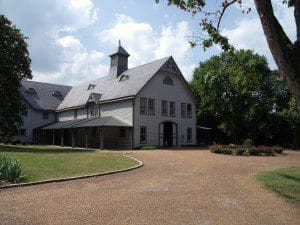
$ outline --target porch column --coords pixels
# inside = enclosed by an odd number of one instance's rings
[[[104,149],[103,136],[104,132],[104,128],[100,128],[100,149]]]
[[[62,129],[61,132],[61,145],[63,148],[64,144],[64,129]]]
[[[72,140],[72,148],[76,147],[75,146],[75,142],[74,131],[74,127],[72,130],[71,128]],[[77,128],[75,128],[75,129],[76,129]]]
[[[86,150],[88,147],[88,128],[86,128],[85,132],[86,130],[85,134],[86,138],[85,137],[86,143]]]
[[[54,135],[55,131],[53,128],[52,133],[52,145],[55,145],[55,133]]]

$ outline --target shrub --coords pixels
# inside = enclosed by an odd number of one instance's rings
[[[16,140],[17,145],[18,144],[21,144],[21,140]]]
[[[223,146],[218,144],[213,144],[215,145],[211,145],[209,148],[212,153],[214,153],[221,154],[223,149],[225,148]]]
[[[27,142],[22,142],[22,145],[27,145]]]
[[[279,146],[273,146],[273,151],[277,154],[282,154],[284,149],[283,147]]]
[[[13,145],[16,145],[17,143],[17,141],[13,140],[15,141],[11,141],[12,146]]]
[[[244,153],[246,149],[242,147],[238,147],[236,148],[231,150],[233,155],[243,155],[243,153]]]
[[[266,146],[260,146],[257,148],[260,153],[260,154],[269,155],[275,155],[275,151],[274,153],[273,148]]]
[[[247,147],[251,147],[254,146],[254,142],[250,139],[245,139],[243,143],[243,145]]]
[[[139,149],[144,150],[152,150],[157,149],[157,146],[143,146]]]
[[[0,157],[0,180],[2,180],[16,183],[16,182],[20,181],[21,177],[21,165],[19,161],[17,160],[13,160],[6,154]]]
[[[254,147],[249,147],[251,148],[247,148],[245,152],[245,155],[260,155],[261,153],[258,148]]]
[[[236,144],[230,144],[226,147],[229,149],[234,149],[238,147]]]

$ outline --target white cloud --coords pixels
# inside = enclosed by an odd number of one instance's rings
[[[268,46],[261,24],[260,20],[255,9],[255,5],[251,2],[247,1],[243,2],[244,6],[253,8],[252,14],[256,15],[249,20],[249,16],[245,16],[245,18],[237,22],[235,28],[231,29],[224,28],[222,31],[222,34],[228,37],[230,42],[238,49],[253,49],[255,52],[266,56],[271,68],[276,68],[276,65],[274,61]],[[295,20],[293,14],[293,8],[289,8],[280,1],[272,1],[273,6],[275,14],[285,31],[291,40],[295,42],[296,36],[296,31]]]
[[[29,37],[28,42],[30,55],[32,62],[31,66],[34,80],[56,83],[71,84],[76,84],[81,81],[83,77],[90,78],[94,75],[102,72],[106,69],[100,64],[104,54],[96,51],[89,51],[83,46],[79,40],[69,34],[93,24],[97,19],[97,10],[94,6],[92,0],[51,0],[39,1],[31,0],[23,1],[11,0],[9,1],[0,1],[0,12],[3,13],[19,27],[25,35]],[[99,60],[97,66],[94,60]]]
[[[163,27],[160,32],[154,29],[150,24],[136,21],[132,18],[123,14],[116,14],[116,24],[110,28],[101,32],[100,33],[100,40],[104,42],[108,42],[116,46],[118,38],[122,41],[123,45],[131,56],[129,60],[129,67],[135,66],[157,59],[172,55],[179,65],[187,79],[191,79],[192,72],[194,65],[190,61],[186,53],[189,49],[189,45],[187,41],[187,36],[191,35],[191,32],[189,28],[188,23],[184,21],[177,24],[175,27],[171,26]]]

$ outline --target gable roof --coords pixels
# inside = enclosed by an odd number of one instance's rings
[[[144,86],[160,69],[167,61],[173,59],[171,56],[161,59],[139,66],[129,69],[125,71],[117,78],[110,76],[106,76],[93,81],[88,82],[77,86],[72,87],[72,88],[64,99],[58,107],[57,110],[60,111],[73,108],[78,108],[86,105],[91,93],[101,94],[100,102],[110,101],[118,99],[134,97]],[[95,88],[91,90],[88,90],[88,86],[91,84],[95,84]],[[122,76],[128,76],[128,79],[122,79]]]
[[[59,104],[60,104],[71,88],[71,86],[60,85],[54,84],[44,83],[26,80],[23,80],[19,89],[22,97],[33,109],[38,110],[56,110]]]

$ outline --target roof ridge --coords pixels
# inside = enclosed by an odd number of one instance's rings
[[[66,85],[59,84],[53,83],[43,82],[31,80],[22,80],[21,83],[24,82],[29,82],[43,84],[47,84],[59,86],[69,87],[73,87],[74,86]]]
[[[131,69],[132,69],[144,66],[148,64],[154,63],[155,62],[162,61],[162,60],[171,58],[172,56],[171,55],[160,59],[159,59],[145,63],[141,65],[130,68],[127,70],[123,72],[125,72]]]

